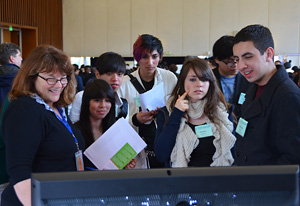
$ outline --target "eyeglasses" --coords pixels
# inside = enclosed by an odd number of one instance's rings
[[[52,78],[45,78],[41,76],[38,74],[36,75],[46,81],[49,85],[55,85],[59,80],[62,85],[66,85],[68,83],[69,79],[68,77],[64,77],[60,79]]]
[[[237,61],[235,60],[230,60],[229,62],[225,62],[224,60],[221,61],[229,67],[231,67],[237,63]]]

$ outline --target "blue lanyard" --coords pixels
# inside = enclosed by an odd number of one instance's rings
[[[71,127],[70,126],[67,121],[64,117],[61,110],[57,107],[58,110],[62,118],[55,113],[55,114],[57,117],[65,126],[72,135],[74,137],[75,143],[77,147],[78,152],[79,151],[79,147],[77,139],[72,131]]]

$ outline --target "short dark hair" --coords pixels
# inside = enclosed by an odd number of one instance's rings
[[[126,69],[126,65],[124,60],[121,55],[118,54],[114,52],[107,52],[100,55],[96,62],[96,68],[98,71],[100,75],[102,75],[106,73],[111,72],[121,73],[125,74]]]
[[[284,63],[285,70],[286,69],[291,68],[291,63],[292,61],[290,59],[289,61]]]
[[[0,45],[0,65],[4,65],[10,63],[9,59],[11,55],[12,56],[16,56],[19,51],[21,51],[19,46],[13,43],[9,43],[5,42],[1,44]]]
[[[145,52],[149,52],[152,53],[155,49],[159,53],[161,60],[163,56],[163,47],[161,42],[158,38],[153,36],[149,34],[142,34],[144,35],[140,35],[136,41],[133,46],[133,55],[136,61],[139,62],[143,54],[147,53]]]
[[[233,56],[233,42],[234,38],[233,36],[225,35],[221,37],[214,43],[213,48],[213,58],[216,58],[221,61],[225,59],[227,59]]]
[[[74,69],[74,71],[75,71],[79,70],[79,66],[76,64],[72,64],[72,65]]]
[[[256,49],[258,49],[262,56],[267,49],[267,48],[272,47],[274,50],[274,43],[273,38],[271,32],[267,27],[257,24],[253,25],[249,25],[245,27],[238,32],[234,38],[234,42],[232,43],[236,44],[240,42],[252,41]]]

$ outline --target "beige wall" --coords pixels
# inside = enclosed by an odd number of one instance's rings
[[[63,46],[66,53],[71,56],[98,56],[102,53],[108,51],[114,51],[119,53],[124,56],[132,56],[132,46],[139,34],[148,33],[158,37],[162,40],[165,52],[172,56],[199,55],[211,55],[212,44],[221,36],[226,34],[233,35],[243,27],[249,24],[259,23],[269,27],[273,35],[275,42],[275,50],[276,54],[290,54],[297,56],[300,52],[300,44],[299,40],[300,36],[300,0],[237,0],[63,0]]]

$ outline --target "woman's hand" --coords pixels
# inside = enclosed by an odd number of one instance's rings
[[[123,168],[127,169],[131,169],[135,168],[137,160],[136,159],[133,159]]]
[[[189,109],[188,100],[185,99],[189,91],[187,90],[182,96],[178,95],[178,98],[175,104],[175,107],[180,110],[184,112],[185,112]]]
[[[24,206],[30,206],[31,204],[31,179],[28,179],[24,180],[15,184],[14,187],[14,191],[15,189],[16,194],[20,201]]]

